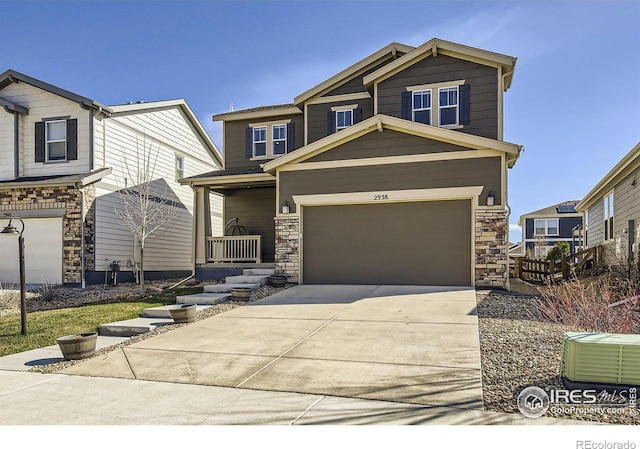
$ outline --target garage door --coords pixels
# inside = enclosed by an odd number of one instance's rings
[[[40,284],[45,280],[54,284],[62,284],[63,237],[62,218],[42,218],[24,219],[25,226],[23,234],[25,245],[25,275],[27,283]],[[0,236],[0,281],[4,284],[19,284],[18,236]],[[21,226],[19,222],[13,223],[19,230]],[[1,226],[6,226],[7,221]]]
[[[308,284],[370,284],[471,286],[471,200],[442,201],[326,206],[307,206],[303,210],[303,283]]]

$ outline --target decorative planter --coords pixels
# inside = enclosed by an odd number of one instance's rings
[[[269,278],[271,285],[276,286],[283,286],[287,281],[287,275],[281,274],[271,274]]]
[[[234,299],[241,300],[248,300],[251,296],[253,289],[248,287],[237,287],[231,289],[231,294]]]
[[[185,304],[180,306],[170,309],[170,313],[175,323],[187,323],[195,321],[196,317],[197,305],[193,304]]]
[[[93,356],[95,352],[98,333],[94,332],[90,333],[75,334],[57,338],[56,340],[60,348],[64,358],[67,360],[74,360],[81,359]]]

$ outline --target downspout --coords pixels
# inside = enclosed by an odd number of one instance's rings
[[[14,173],[16,179],[20,177],[19,174],[19,116],[16,110],[13,112],[14,118]]]

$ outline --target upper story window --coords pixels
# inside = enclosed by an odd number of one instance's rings
[[[362,108],[359,108],[357,104],[351,105],[332,106],[328,114],[328,118],[327,135],[332,134],[340,130],[345,129],[358,123],[362,120]]]
[[[416,91],[412,93],[412,102],[413,106],[412,111],[412,120],[416,122],[427,124],[431,124],[431,90],[423,90],[421,91]]]
[[[256,158],[263,159],[276,157],[287,153],[292,150],[295,142],[294,125],[289,119],[284,121],[259,123],[257,124],[251,124],[247,127],[246,142],[246,158],[251,159]]]
[[[464,80],[455,81],[407,87],[402,93],[401,118],[417,122],[442,127],[459,128],[470,123],[470,85],[466,84]]]
[[[45,122],[46,159],[48,161],[62,161],[66,160],[66,120],[57,120],[53,121],[49,121]]]
[[[35,162],[61,162],[78,160],[77,134],[77,119],[72,119],[63,117],[45,119],[35,123]]]
[[[184,177],[184,158],[181,156],[176,155],[175,160],[175,180],[178,181]]]
[[[559,219],[534,219],[534,236],[555,236],[559,235]]]
[[[353,125],[353,109],[347,110],[340,110],[336,111],[336,130],[340,130],[349,127]]]
[[[604,238],[605,241],[613,239],[614,235],[614,193],[612,190],[604,199]]]

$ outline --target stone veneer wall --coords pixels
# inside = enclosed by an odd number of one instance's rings
[[[507,244],[507,219],[506,210],[494,209],[483,209],[477,208],[475,214],[475,265],[476,287],[489,287],[508,288],[508,261],[506,252]],[[291,282],[299,282],[300,257],[299,250],[299,216],[292,215],[275,217],[276,242],[275,257],[276,271],[287,274]]]
[[[276,272],[285,274],[289,277],[289,282],[298,283],[299,279],[300,256],[299,251],[299,217],[295,215],[281,216],[275,217],[275,264]]]
[[[82,277],[82,196],[80,191],[74,187],[54,186],[56,187],[23,188],[8,190],[0,190],[0,214],[9,212],[14,216],[20,216],[20,211],[34,211],[50,209],[63,209],[63,283],[81,283]],[[87,213],[87,219],[88,225],[85,229],[85,242],[90,242],[90,256],[86,257],[87,269],[93,266],[93,213]],[[95,187],[91,186],[86,188],[85,213],[91,210],[95,196]],[[32,217],[32,212],[28,215]]]
[[[478,208],[475,212],[475,274],[477,287],[491,287],[508,288],[508,283],[507,231],[507,210],[493,209],[484,209]]]

